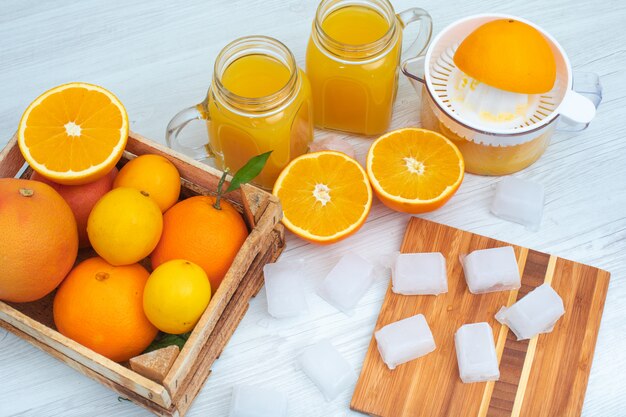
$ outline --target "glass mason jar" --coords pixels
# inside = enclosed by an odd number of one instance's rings
[[[243,166],[250,158],[268,151],[272,153],[261,173],[253,182],[262,188],[271,189],[280,172],[294,158],[307,152],[309,144],[313,137],[313,121],[311,89],[308,79],[303,71],[297,67],[294,56],[284,44],[272,38],[261,36],[251,36],[238,39],[227,45],[216,58],[211,85],[203,102],[179,112],[168,124],[166,138],[168,146],[176,148],[198,160],[213,158],[217,167],[233,173]],[[208,141],[200,147],[189,147],[180,143],[178,136],[182,129],[192,120],[204,120],[207,126]]]
[[[432,23],[429,14],[424,9],[412,8],[396,15],[392,6],[387,0],[323,0],[319,5],[314,19],[306,56],[306,72],[312,84],[315,124],[319,127],[366,135],[377,135],[386,131],[390,124],[397,88],[402,41],[402,32],[405,26],[413,22],[421,22],[419,34],[409,49],[416,56],[428,45],[432,31]]]

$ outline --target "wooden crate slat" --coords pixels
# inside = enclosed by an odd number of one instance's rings
[[[62,356],[67,357],[90,369],[108,379],[136,393],[140,396],[151,400],[165,408],[169,408],[172,404],[170,395],[164,387],[93,351],[34,320],[0,301],[0,319],[40,342],[48,346],[61,355],[54,355],[62,360]]]
[[[157,415],[165,417],[177,417],[181,415],[175,410],[173,404],[168,410],[156,404],[152,399],[147,399],[139,395],[131,389],[119,384],[87,367],[73,359],[63,354],[51,347],[16,328],[4,321],[0,319],[0,327],[12,333],[79,372],[84,375],[106,386],[119,394],[124,398],[126,398]]]
[[[249,306],[248,300],[257,294],[263,285],[262,269],[266,263],[275,261],[280,254],[282,246],[281,242],[284,238],[284,229],[279,224],[277,229],[268,239],[270,243],[265,252],[259,254],[251,266],[241,285],[233,296],[223,315],[224,319],[218,322],[207,343],[203,344],[202,349],[194,359],[192,367],[196,372],[188,372],[185,379],[181,383],[180,389],[172,396],[173,400],[182,416],[186,413],[210,373],[213,362],[220,356],[238,325],[243,318]]]
[[[237,255],[214,296],[211,300],[208,307],[196,325],[190,337],[170,370],[163,383],[173,397],[178,390],[184,377],[189,371],[197,354],[207,340],[237,287],[256,256],[264,245],[269,245],[263,240],[275,225],[276,212],[279,208],[275,202],[267,205],[265,213],[247,238]]]
[[[23,166],[25,162],[17,144],[17,137],[15,134],[0,153],[0,178],[8,177],[13,178],[20,170]]]
[[[163,145],[154,142],[134,132],[130,132],[126,150],[136,155],[141,155],[146,153],[157,154],[168,158],[176,167],[180,171],[181,176],[193,183],[204,187],[211,190],[216,190],[222,172],[210,166],[194,160]],[[241,192],[232,192],[225,196],[230,200],[234,200],[239,206],[243,204]],[[227,180],[224,185],[224,189],[228,188],[229,183]]]

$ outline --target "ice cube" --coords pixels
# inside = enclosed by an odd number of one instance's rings
[[[333,306],[347,314],[350,314],[359,301],[367,291],[373,281],[373,266],[368,261],[357,255],[352,253],[348,253],[341,258],[328,274],[320,287],[318,292],[321,297]]]
[[[427,323],[425,318],[421,313],[420,314],[388,324],[375,332],[375,338],[379,352],[383,360],[390,369],[395,369],[396,366],[407,362],[425,355],[435,350],[436,346],[433,336]]]
[[[519,340],[525,339],[529,339],[540,333],[550,333],[558,320],[565,312],[563,302],[561,298],[549,284],[545,283],[531,291],[525,296],[509,307],[502,307],[495,317],[501,323],[506,325],[512,330]]]
[[[513,248],[510,246],[501,247],[474,251],[467,255],[462,261],[466,281],[471,292],[475,294],[516,289],[521,285],[518,266]]]
[[[259,387],[243,385],[234,387],[232,397],[229,417],[287,417],[288,400],[286,394],[263,387]]]
[[[504,178],[498,182],[490,210],[495,215],[506,220],[522,224],[533,230],[538,229],[541,221],[544,203],[544,189],[542,184],[510,176]]]
[[[413,253],[399,254],[396,259],[395,265],[392,272],[392,289],[395,293],[407,295],[435,295],[447,292],[448,290],[446,271],[446,260],[440,252],[433,253]]]
[[[279,318],[294,316],[308,311],[305,295],[300,277],[301,274],[302,264],[297,262],[278,262],[274,263],[266,264],[263,269],[268,308],[268,313],[274,317]]]
[[[301,368],[320,390],[323,394],[327,401],[331,401],[356,381],[357,376],[354,370],[348,362],[336,349],[328,340],[323,340],[315,344],[306,348],[298,359]]]
[[[466,324],[458,329],[455,335],[455,345],[460,377],[464,383],[468,383],[499,380],[499,370],[492,330],[489,324],[485,322],[480,323]]]

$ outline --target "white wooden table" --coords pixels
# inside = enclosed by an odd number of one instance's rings
[[[583,411],[584,416],[626,416],[626,392],[623,373],[626,368],[626,104],[626,3],[622,0],[587,1],[467,0],[462,2],[393,0],[397,12],[414,5],[426,7],[433,16],[435,33],[456,19],[481,12],[503,12],[525,17],[550,31],[565,48],[576,70],[598,72],[602,78],[605,98],[591,127],[581,134],[558,133],[542,159],[518,175],[542,182],[546,188],[547,200],[541,229],[536,233],[494,217],[487,211],[496,178],[467,175],[459,191],[445,207],[424,217],[446,224],[607,269],[612,276]],[[0,147],[13,135],[23,110],[40,93],[63,82],[84,81],[99,84],[117,93],[128,109],[133,130],[162,143],[166,124],[178,110],[201,100],[210,82],[213,62],[223,45],[242,35],[261,34],[275,37],[288,44],[301,66],[317,1],[292,0],[219,1],[189,0],[184,2],[160,1],[84,0],[80,2],[0,0]],[[267,314],[264,290],[250,304],[250,308],[189,412],[190,416],[226,416],[233,384],[262,384],[289,393],[291,416],[334,416],[357,415],[348,409],[351,393],[347,391],[333,402],[328,402],[293,362],[303,347],[320,338],[329,338],[359,371],[389,279],[381,275],[350,318],[336,311],[315,294],[316,286],[335,261],[348,250],[371,256],[397,251],[409,216],[393,212],[376,201],[366,224],[356,235],[331,247],[316,247],[289,234],[287,250],[281,259],[306,259],[309,315],[289,320],[274,320]],[[128,402],[118,400],[118,395],[22,341],[0,329],[0,416],[144,416],[148,412]],[[418,125],[418,99],[407,80],[401,80],[392,128]],[[371,139],[349,138],[362,162]],[[329,134],[318,131],[317,140]],[[192,133],[203,135],[198,125]]]

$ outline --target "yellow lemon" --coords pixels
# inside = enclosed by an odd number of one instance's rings
[[[163,156],[152,154],[146,154],[138,157],[128,162],[119,172],[114,181],[113,188],[124,187],[131,187],[148,193],[151,198],[155,200],[162,212],[164,212],[177,202],[180,194],[181,182],[179,172],[172,162]]]
[[[163,225],[162,213],[157,204],[144,192],[131,188],[115,188],[106,194],[96,203],[89,216],[87,226],[87,234],[94,250],[109,263],[116,266],[133,264],[148,256],[156,246],[161,236]]]
[[[211,288],[209,280],[203,269],[196,264],[185,260],[175,259],[162,264],[153,271],[148,280],[144,290],[143,303],[145,314],[151,323],[164,332],[174,334],[179,334],[191,331],[208,305],[211,297]]]

